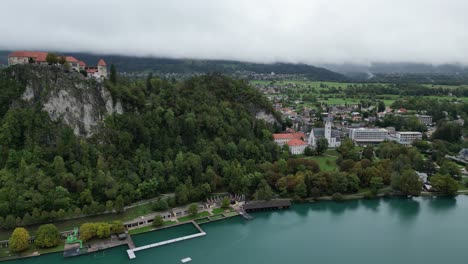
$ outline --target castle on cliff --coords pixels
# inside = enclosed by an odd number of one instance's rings
[[[107,78],[108,76],[107,65],[103,59],[100,59],[97,66],[89,66],[84,62],[79,60],[72,56],[63,56],[65,60],[70,66],[70,68],[78,72],[86,72],[87,77],[102,78],[100,77]],[[47,61],[47,57],[48,53],[39,51],[16,51],[8,55],[8,65],[26,64],[30,64],[49,65]]]

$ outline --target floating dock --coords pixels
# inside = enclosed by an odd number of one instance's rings
[[[129,257],[129,259],[133,259],[136,258],[135,252],[151,248],[159,247],[165,245],[171,244],[173,243],[182,241],[199,237],[204,236],[207,234],[201,229],[199,225],[192,221],[192,222],[196,228],[201,232],[196,234],[195,234],[177,238],[151,244],[139,247],[131,248],[127,250],[127,253]]]

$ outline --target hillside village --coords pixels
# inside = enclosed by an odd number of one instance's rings
[[[72,70],[79,72],[88,77],[97,79],[102,78],[108,78],[107,63],[101,58],[96,66],[87,65],[84,61],[79,60],[72,56],[60,55],[60,56],[55,54],[41,51],[16,51],[9,54],[8,59],[8,66],[20,64],[27,64],[46,65],[61,64],[66,65]]]

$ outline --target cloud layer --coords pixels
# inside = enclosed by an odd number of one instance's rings
[[[176,0],[172,1],[160,0],[155,1],[135,0],[82,0],[78,1],[46,0],[37,1],[25,0],[4,0],[0,33],[0,49],[24,49],[92,52],[97,53],[180,58],[213,59],[228,59],[257,62],[297,62],[313,64],[330,63],[419,62],[438,64],[445,63],[457,63],[468,64],[468,1],[464,0],[260,0]]]

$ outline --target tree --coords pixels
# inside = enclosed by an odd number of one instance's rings
[[[93,223],[84,223],[80,226],[79,231],[79,237],[83,242],[87,241],[97,235],[97,225]]]
[[[268,184],[265,179],[262,179],[260,182],[254,195],[254,199],[257,200],[271,200],[273,193],[270,186]]]
[[[21,252],[25,250],[29,247],[29,244],[30,236],[28,232],[25,228],[17,227],[13,232],[9,240],[9,247],[12,252]]]
[[[222,200],[221,204],[221,208],[225,209],[229,208],[230,204],[229,198],[228,197],[224,197]]]
[[[49,248],[54,247],[58,245],[60,241],[60,233],[58,229],[55,225],[51,224],[44,224],[46,225],[41,225],[38,229],[36,233],[35,239],[35,243],[38,247],[45,248]]]
[[[379,191],[384,185],[382,177],[372,177],[370,181],[370,189],[373,195],[377,195]]]
[[[397,172],[394,173],[391,184],[394,189],[401,192],[406,195],[411,195],[416,196],[420,194],[422,189],[423,184],[416,173],[412,170],[410,169],[406,169],[408,170],[404,170],[401,174]]]
[[[192,203],[192,205],[191,203],[188,209],[189,214],[191,217],[195,217],[198,213],[198,205],[196,203]]]
[[[58,56],[54,53],[48,53],[46,57],[46,59],[47,63],[51,65],[53,64],[57,64],[59,61]]]
[[[365,159],[372,160],[374,156],[374,148],[371,146],[366,146],[363,150],[362,154],[362,158]]]
[[[58,63],[62,65],[64,65],[67,61],[66,62],[66,57],[64,56],[59,56],[57,60]]]
[[[116,84],[117,80],[117,75],[116,68],[114,64],[111,64],[110,69],[110,78],[109,78],[112,83],[115,84]]]
[[[436,131],[432,134],[432,138],[435,139],[439,139],[454,143],[460,141],[461,139],[462,132],[461,128],[458,124],[445,122],[443,123],[442,123],[438,126]]]
[[[159,227],[163,225],[164,224],[164,220],[163,219],[160,215],[156,215],[154,218],[152,226],[153,225],[155,227]]]
[[[461,171],[459,167],[456,163],[448,161],[445,161],[442,165],[440,169],[440,174],[447,174],[458,179],[461,179]]]
[[[385,102],[383,101],[379,101],[378,106],[378,112],[382,112],[385,111],[386,105],[385,107]]]
[[[315,151],[309,146],[307,146],[304,151],[305,156],[313,156],[315,153]]]
[[[111,225],[107,223],[101,222],[102,223],[97,223],[97,227],[96,234],[99,238],[106,238],[110,236],[111,232]]]
[[[449,175],[447,174],[443,175],[439,174],[436,174],[430,178],[430,183],[431,181],[432,186],[435,191],[445,195],[453,195],[457,194],[458,188],[458,182]]]
[[[112,234],[116,234],[116,235],[124,233],[125,229],[125,228],[122,222],[118,220],[111,222],[111,225],[110,229]]]
[[[115,205],[115,209],[118,213],[122,213],[124,210],[124,201],[122,196],[120,195],[116,198]]]
[[[307,187],[304,182],[305,181],[302,181],[296,186],[295,191],[295,196],[296,194],[299,198],[303,198],[307,197]]]
[[[317,140],[316,145],[316,149],[317,155],[321,155],[327,150],[328,146],[328,140],[325,138],[321,138]]]

